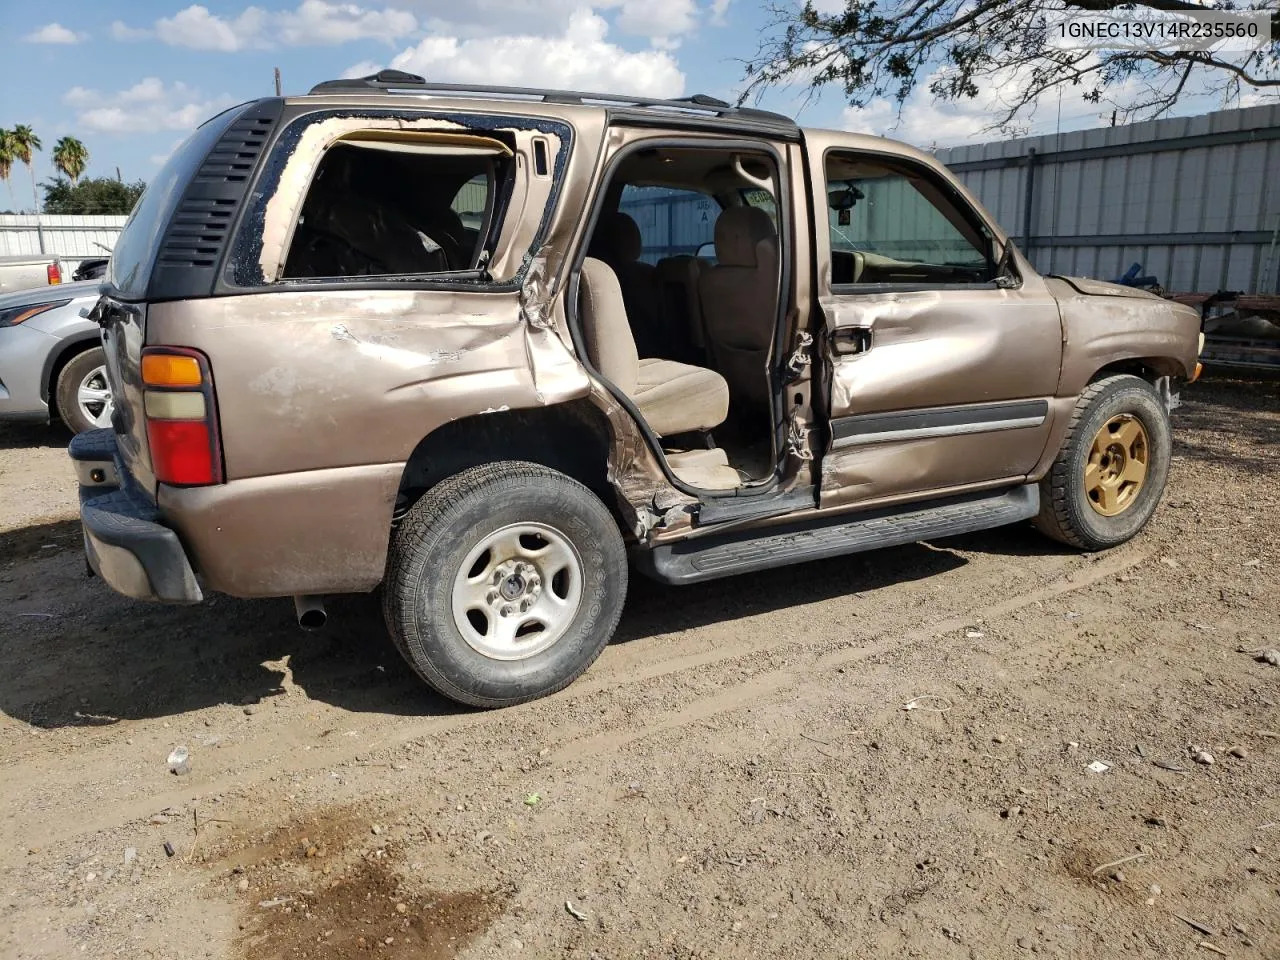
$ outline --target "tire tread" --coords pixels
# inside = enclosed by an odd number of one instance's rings
[[[554,685],[523,696],[500,699],[479,696],[459,688],[424,655],[415,655],[413,638],[422,630],[411,613],[412,605],[403,601],[416,593],[415,557],[431,552],[453,536],[452,523],[478,491],[499,503],[504,489],[523,488],[531,479],[577,490],[599,508],[599,519],[618,537],[616,525],[604,504],[584,485],[562,473],[535,463],[520,461],[497,461],[466,469],[443,480],[428,491],[410,508],[392,535],[382,593],[383,614],[394,645],[413,670],[434,689],[450,699],[476,707],[493,708],[527,702],[562,690],[589,668],[595,657],[590,657],[571,672],[557,679]],[[621,601],[611,609],[603,608],[584,626],[600,640],[596,655],[608,642],[616,627],[623,607]],[[609,573],[626,579],[625,551],[617,550],[618,569]]]
[[[1117,384],[1134,383],[1149,387],[1146,381],[1130,374],[1116,374],[1091,381],[1080,395],[1073,409],[1064,438],[1052,466],[1040,483],[1041,500],[1039,513],[1032,523],[1038,531],[1055,540],[1081,550],[1097,550],[1098,546],[1084,536],[1072,518],[1069,506],[1071,501],[1073,477],[1073,454],[1080,439],[1080,429],[1098,399]]]

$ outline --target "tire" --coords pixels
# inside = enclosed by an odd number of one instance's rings
[[[383,613],[393,641],[413,670],[434,689],[456,702],[483,708],[510,706],[558,692],[582,674],[600,654],[616,628],[626,595],[628,574],[625,549],[616,522],[600,500],[584,486],[560,472],[527,462],[507,461],[477,466],[449,477],[420,497],[393,532],[383,590]]]
[[[1131,375],[1115,375],[1091,383],[1077,401],[1059,454],[1040,484],[1041,508],[1034,525],[1043,533],[1063,543],[1090,551],[1106,549],[1131,539],[1146,525],[1159,503],[1167,481],[1172,443],[1168,414],[1157,392],[1148,382]],[[1103,452],[1099,458],[1095,449],[1095,439]],[[1107,438],[1099,436],[1105,426]]]
[[[76,434],[110,425],[112,403],[106,378],[105,355],[102,347],[94,347],[78,354],[64,365],[57,378],[55,389],[55,412],[67,427]],[[90,404],[82,403],[81,396],[81,387],[92,391],[100,399]]]

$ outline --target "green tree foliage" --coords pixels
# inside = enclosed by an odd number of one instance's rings
[[[0,180],[4,181],[9,191],[11,205],[13,201],[12,186],[10,179],[13,164],[17,158],[17,144],[12,131],[0,127]]]
[[[1043,92],[1072,87],[1087,102],[1112,104],[1126,120],[1152,118],[1168,112],[1183,95],[1216,92],[1225,103],[1238,102],[1242,93],[1280,93],[1280,0],[947,0],[802,0],[803,6],[773,0],[773,21],[754,58],[746,64],[747,86],[743,99],[774,85],[799,85],[815,91],[834,86],[854,108],[882,99],[902,105],[921,85],[938,101],[961,101],[994,91],[1000,105],[991,116],[991,129],[1018,130],[1017,121],[1030,115]],[[1090,13],[1182,12],[1206,10],[1259,11],[1271,15],[1271,43],[1259,50],[1236,53],[1207,51],[1060,49],[1048,44],[1048,19]]]
[[[68,180],[60,178],[42,183],[45,195],[44,211],[51,214],[83,214],[126,215],[130,213],[144,190],[145,184],[141,179],[130,184],[108,178],[90,178],[74,184]]]
[[[70,180],[73,186],[77,183],[88,163],[89,153],[83,143],[73,136],[64,136],[58,140],[53,149],[52,158],[54,166]]]
[[[12,139],[14,158],[28,167],[31,179],[33,202],[38,206],[39,201],[36,189],[36,183],[34,167],[34,153],[42,149],[43,143],[28,124],[18,124],[10,133]]]

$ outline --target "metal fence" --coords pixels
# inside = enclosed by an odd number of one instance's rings
[[[943,149],[936,153],[966,184],[1013,237],[1039,271],[1114,280],[1136,262],[1168,291],[1278,293],[1280,286],[1280,104],[1202,115]]]
[[[106,256],[110,253],[127,218],[123,216],[76,215],[24,215],[0,214],[0,256],[49,254],[72,260]]]

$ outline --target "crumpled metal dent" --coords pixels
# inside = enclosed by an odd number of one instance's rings
[[[530,325],[538,328],[547,329],[553,326],[553,308],[554,294],[547,276],[547,262],[545,256],[540,255],[531,257],[526,268],[525,279],[520,288],[520,299],[522,315]]]

